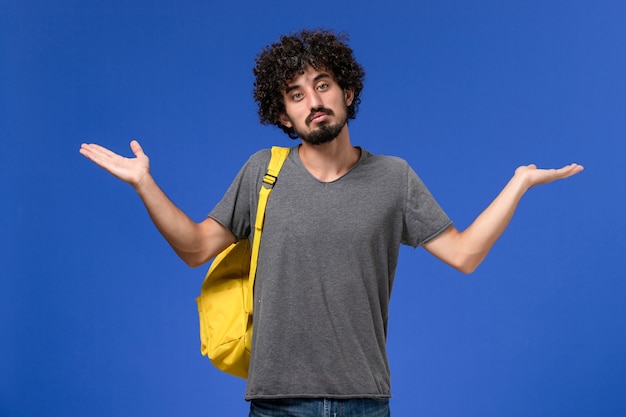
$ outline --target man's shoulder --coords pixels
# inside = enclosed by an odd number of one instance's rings
[[[245,162],[241,167],[240,174],[247,176],[252,175],[253,177],[259,175],[259,172],[264,172],[268,166],[271,155],[271,149],[260,149],[249,155],[248,159]]]
[[[260,166],[264,167],[267,166],[271,158],[272,151],[271,148],[265,148],[259,150],[255,152],[248,158],[247,165]]]
[[[363,156],[363,161],[374,166],[378,168],[383,167],[386,169],[402,170],[406,170],[409,166],[408,162],[404,159],[400,157],[391,155],[384,155],[374,154],[362,148]]]
[[[257,165],[258,164],[267,164],[271,156],[271,149],[267,148],[263,149],[258,150],[252,154],[250,156],[248,159],[247,164]]]

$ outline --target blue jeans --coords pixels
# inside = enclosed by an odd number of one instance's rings
[[[390,417],[389,400],[385,398],[381,399],[364,398],[360,399],[288,399],[252,400],[250,404],[250,412],[249,417]]]

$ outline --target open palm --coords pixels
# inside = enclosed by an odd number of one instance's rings
[[[129,144],[135,156],[134,158],[127,158],[113,152],[108,149],[96,144],[82,144],[80,150],[81,154],[109,172],[116,177],[136,187],[149,173],[149,159],[138,142],[134,140]]]
[[[516,175],[523,175],[526,182],[529,188],[536,185],[545,184],[557,180],[567,178],[580,172],[584,169],[583,166],[576,164],[571,164],[558,169],[539,169],[533,164],[525,166],[521,166],[515,171]]]

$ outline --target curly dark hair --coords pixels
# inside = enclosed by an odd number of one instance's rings
[[[364,71],[360,64],[354,58],[352,49],[347,45],[348,35],[344,33],[336,34],[329,30],[319,29],[315,30],[306,30],[290,35],[281,36],[280,41],[263,48],[257,57],[254,72],[256,79],[254,85],[254,100],[259,104],[258,114],[262,124],[271,124],[279,127],[292,138],[298,138],[293,128],[288,128],[281,123],[279,117],[286,112],[281,91],[287,88],[287,82],[298,74],[302,74],[308,66],[318,69],[323,68],[332,72],[339,86],[344,90],[349,89],[354,90],[354,98],[348,109],[347,118],[355,119],[360,100],[360,94],[363,88]]]

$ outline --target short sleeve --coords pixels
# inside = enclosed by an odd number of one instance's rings
[[[256,206],[258,198],[258,191],[263,174],[269,161],[270,153],[269,149],[258,152],[251,156],[238,173],[223,197],[208,215],[230,230],[237,240],[241,240],[249,238],[251,233],[251,224],[253,224],[256,213]]]
[[[426,186],[411,167],[407,166],[407,193],[404,220],[404,230],[402,243],[415,247],[425,244],[446,230],[452,223],[448,216],[436,201]]]

